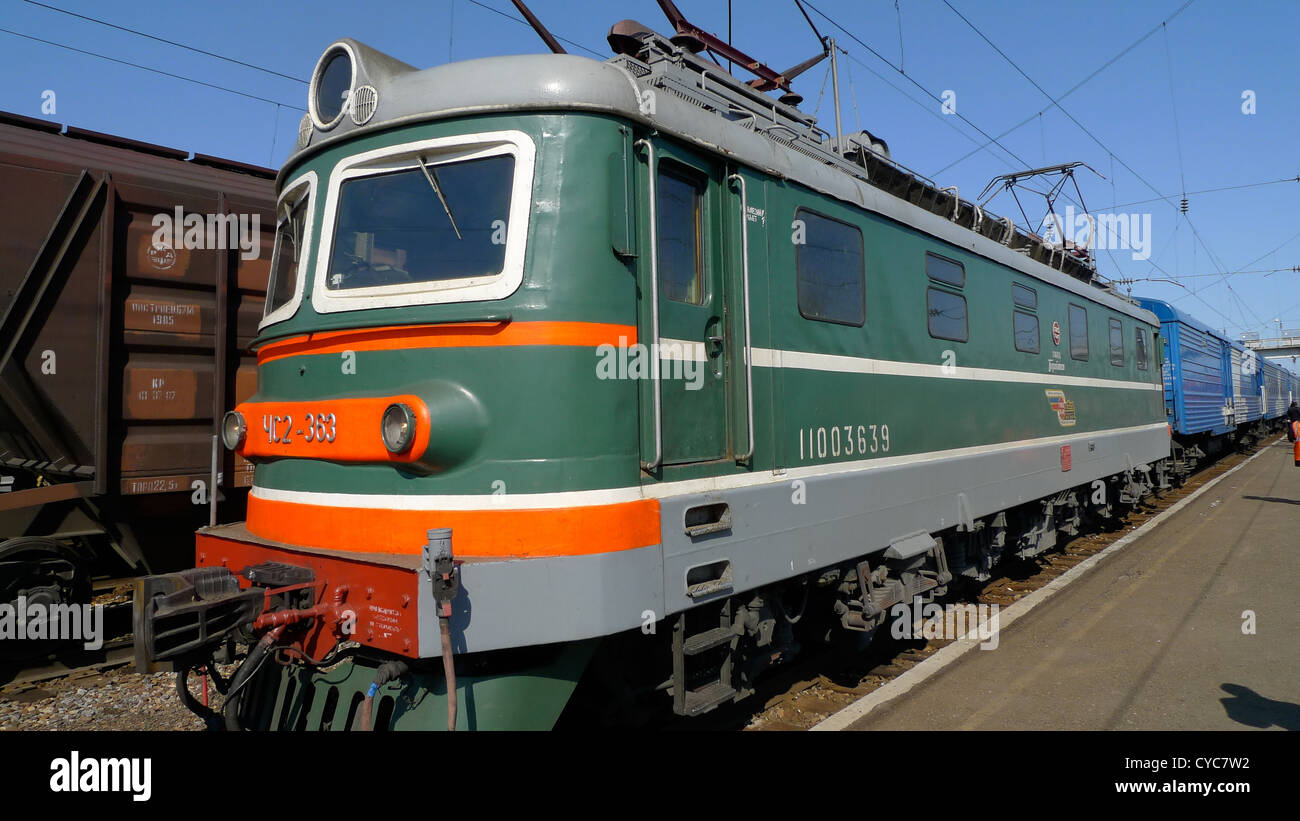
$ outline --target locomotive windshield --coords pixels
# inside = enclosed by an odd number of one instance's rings
[[[437,164],[418,156],[414,166],[393,172],[347,180],[340,189],[336,232],[326,285],[334,291],[390,285],[434,282],[495,275],[503,271],[515,160],[511,154]]]

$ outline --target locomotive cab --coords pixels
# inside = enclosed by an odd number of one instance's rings
[[[297,151],[281,170],[271,281],[257,339],[258,392],[226,415],[223,442],[256,469],[246,522],[198,532],[195,571],[144,580],[137,628],[141,661],[200,667],[217,646],[276,632],[275,659],[254,682],[239,682],[243,706],[226,712],[232,726],[351,726],[360,722],[360,700],[384,662],[402,662],[406,683],[424,675],[445,704],[444,638],[464,667],[458,686],[475,694],[460,726],[551,726],[599,637],[642,625],[646,611],[662,612],[658,502],[640,497],[639,383],[598,377],[598,349],[627,350],[638,342],[637,289],[628,233],[634,154],[631,128],[609,109],[635,108],[634,92],[617,70],[563,55],[497,58],[418,71],[348,39],[327,48],[316,69]],[[442,577],[460,586],[455,600],[438,602],[428,531],[445,528],[453,533],[454,562]],[[385,713],[385,726],[438,726],[432,699],[415,715]],[[302,701],[302,692],[341,691],[342,706]],[[721,404],[723,376],[715,374],[709,399]],[[346,661],[330,673],[319,673],[341,651]],[[496,704],[494,680],[510,691]],[[324,674],[328,687],[305,684]]]

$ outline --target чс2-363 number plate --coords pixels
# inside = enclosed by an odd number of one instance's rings
[[[299,437],[306,443],[332,443],[336,440],[338,426],[336,413],[322,411],[313,413],[309,412],[296,424],[293,416],[288,414],[284,415],[264,414],[262,426],[267,435],[268,444],[292,444],[294,437]]]

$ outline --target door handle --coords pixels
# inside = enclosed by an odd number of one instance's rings
[[[718,353],[721,353],[725,339],[724,335],[710,335],[705,338],[708,342],[715,346]]]

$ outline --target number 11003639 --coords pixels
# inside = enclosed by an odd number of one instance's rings
[[[888,425],[880,424],[819,427],[799,428],[799,459],[804,460],[835,458],[850,456],[866,456],[890,451],[890,434]]]

